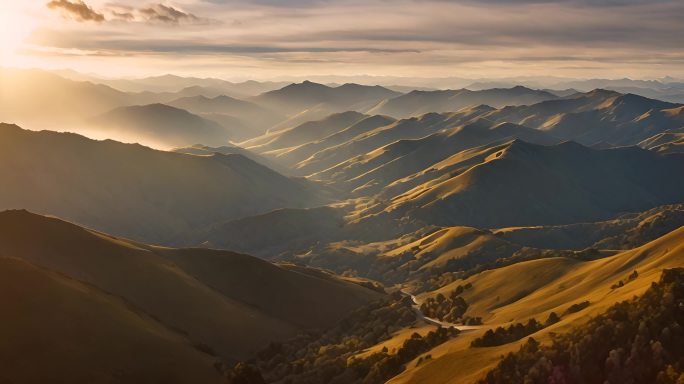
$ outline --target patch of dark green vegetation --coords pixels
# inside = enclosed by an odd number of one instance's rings
[[[541,345],[531,337],[516,353],[510,353],[480,382],[488,384],[504,384],[527,383],[531,384],[560,383],[572,384],[589,383],[678,384],[684,382],[684,268],[664,270],[659,282],[653,284],[641,297],[615,304],[604,313],[590,321],[585,325],[563,335],[555,335],[551,345]]]
[[[228,375],[234,384],[240,383],[237,369],[254,378],[256,373],[268,383],[310,384],[325,383],[356,383],[379,384],[398,374],[404,369],[404,365],[424,353],[454,337],[460,332],[454,328],[438,328],[423,336],[415,333],[398,348],[391,350],[384,348],[378,352],[362,357],[354,357],[361,352],[391,338],[393,334],[399,330],[413,325],[417,319],[411,305],[410,299],[397,292],[387,298],[370,304],[349,314],[335,326],[325,331],[311,331],[285,343],[272,343],[252,360],[237,365]]]

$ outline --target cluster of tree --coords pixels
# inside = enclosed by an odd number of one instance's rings
[[[336,325],[324,331],[308,331],[287,342],[281,343],[272,343],[249,362],[249,366],[256,368],[267,382],[276,382],[301,384],[306,383],[344,383],[359,382],[367,376],[375,363],[381,363],[384,359],[377,356],[369,357],[369,361],[354,360],[354,366],[350,365],[351,357],[368,348],[388,339],[397,331],[413,324],[416,320],[416,315],[412,308],[410,299],[397,292],[387,297],[358,309],[339,321]],[[229,375],[235,375],[235,368]]]
[[[626,284],[634,280],[638,277],[638,273],[635,269],[624,281],[622,280],[618,281],[618,283],[612,285],[610,289],[616,289],[622,287]]]
[[[233,384],[266,384],[258,369],[250,365],[243,362],[239,362],[227,375],[228,383]]]
[[[454,323],[462,319],[468,307],[467,302],[460,295],[467,289],[473,288],[471,283],[467,283],[466,285],[460,285],[450,293],[448,297],[444,296],[441,292],[434,297],[430,297],[423,302],[420,308],[422,313],[426,315],[427,317],[436,318],[442,321],[446,321]]]
[[[430,271],[415,282],[414,292],[419,293],[435,291],[453,282],[458,280],[463,276],[463,272],[445,272],[435,273],[439,271]]]
[[[413,333],[409,339],[405,340],[403,344],[398,350],[389,352],[385,347],[381,352],[372,354],[370,357],[363,359],[350,359],[349,369],[359,374],[355,380],[346,380],[350,377],[347,377],[342,381],[338,380],[333,382],[336,384],[348,383],[379,384],[384,383],[389,379],[397,375],[403,371],[405,364],[411,361],[417,357],[459,334],[459,330],[453,327],[447,328],[439,327],[435,331],[431,331],[424,337],[417,333]],[[431,359],[431,354],[420,359],[420,362]]]
[[[534,319],[530,319],[526,324],[518,323],[510,325],[506,328],[498,327],[494,330],[490,329],[486,331],[484,335],[476,339],[471,342],[471,347],[488,347],[497,346],[513,342],[519,340],[544,328],[544,325]],[[552,315],[557,317],[555,314]]]
[[[590,305],[590,301],[587,300],[582,302],[573,304],[569,307],[566,310],[564,314],[565,315],[569,314],[576,313],[586,308]]]
[[[606,383],[610,384],[633,383],[679,384],[684,382],[684,268],[664,270],[659,282],[653,284],[641,297],[616,304],[583,326],[562,335],[555,335],[551,346],[541,346],[532,337],[515,353],[509,354],[480,382],[490,384],[528,383],[532,384],[553,383]]]
[[[482,317],[476,316],[478,317],[473,317],[465,316],[464,318],[463,316],[462,323],[465,325],[481,325],[483,324]]]

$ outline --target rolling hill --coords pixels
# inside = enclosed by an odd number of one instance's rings
[[[319,175],[313,176],[316,173],[324,171],[338,164],[399,140],[421,138],[442,130],[459,124],[464,120],[469,120],[469,113],[445,114],[431,113],[417,117],[395,121],[390,124],[381,126],[357,135],[342,143],[321,150],[295,165],[296,171],[302,174],[312,175],[314,179],[320,179]]]
[[[113,234],[150,242],[170,243],[180,235],[198,227],[246,216],[267,212],[276,208],[317,206],[327,201],[312,184],[304,180],[288,178],[241,155],[228,155],[196,156],[155,150],[138,145],[106,141],[96,141],[74,134],[43,131],[39,132],[26,131],[16,126],[4,124],[0,126],[0,179],[9,181],[0,191],[0,209],[25,208],[43,214],[53,214]]]
[[[291,172],[289,168],[283,166],[270,159],[251,151],[238,146],[228,146],[212,147],[200,144],[196,144],[191,146],[177,148],[173,149],[173,152],[196,155],[203,156],[211,156],[217,153],[225,155],[230,155],[234,154],[241,155],[253,161],[276,171],[282,174],[288,174]]]
[[[166,104],[192,112],[208,119],[217,121],[222,124],[230,131],[232,141],[243,141],[260,135],[264,133],[270,128],[285,119],[285,117],[273,111],[250,102],[233,98],[228,96],[222,95],[211,98],[199,95],[199,96],[178,98],[167,103]],[[229,118],[236,120],[229,122]]]
[[[199,142],[209,145],[226,145],[231,138],[230,130],[211,120],[204,119],[185,110],[162,104],[150,104],[148,105],[120,107],[91,119],[93,124],[106,131],[111,131],[113,136],[122,135],[133,138],[144,144],[152,144],[163,147],[175,147],[187,145]]]
[[[188,358],[174,369],[182,370],[192,368],[206,376],[211,376],[202,370],[210,358],[207,353],[234,360],[247,357],[271,341],[292,337],[300,330],[331,325],[344,313],[380,297],[379,293],[324,273],[302,272],[278,266],[247,255],[204,249],[175,249],[150,246],[106,235],[59,220],[22,211],[0,212],[0,262],[8,268],[0,273],[18,270],[31,277],[26,279],[12,278],[24,288],[3,291],[0,300],[25,301],[21,306],[38,311],[54,311],[62,305],[67,310],[58,317],[66,322],[72,317],[83,329],[55,321],[45,329],[42,320],[29,311],[13,313],[17,323],[6,323],[2,330],[11,334],[21,329],[24,338],[40,335],[47,337],[26,340],[24,345],[45,346],[52,352],[61,348],[65,355],[57,357],[71,364],[79,357],[88,359],[86,347],[118,334],[126,338],[113,340],[97,352],[111,353],[112,360],[98,363],[93,369],[108,369],[113,365],[124,373],[133,368],[140,371],[140,362],[129,358],[131,344],[159,351],[161,356],[142,356],[157,365],[184,353]],[[164,370],[143,370],[135,374],[161,375]],[[66,329],[69,333],[49,333],[50,329]],[[75,336],[73,340],[61,339],[67,335]],[[24,292],[36,292],[35,298]],[[193,351],[193,345],[204,352]],[[134,337],[141,337],[139,341],[130,341]],[[98,337],[89,340],[90,333]],[[57,291],[47,290],[53,285]],[[48,281],[46,287],[39,281]]]
[[[684,152],[684,129],[680,129],[675,131],[670,130],[663,133],[658,134],[639,143],[640,147],[658,152],[659,153],[680,153]]]
[[[627,214],[608,221],[578,223],[562,225],[502,228],[494,230],[495,235],[515,243],[539,248],[580,250],[588,248],[603,249],[630,249],[644,244],[668,233],[684,225],[684,206],[679,204],[658,207],[639,213]]]
[[[598,89],[585,93],[581,93],[561,99],[547,101],[528,106],[508,107],[485,114],[483,117],[502,122],[512,122],[543,130],[557,137],[578,142],[585,145],[593,145],[599,143],[608,143],[614,145],[634,145],[656,134],[682,127],[684,116],[681,112],[680,105],[647,98],[631,94],[623,94],[612,91]]]
[[[332,114],[321,120],[310,121],[291,128],[270,132],[262,136],[240,143],[240,145],[248,149],[262,153],[270,152],[295,147],[316,141],[343,130],[355,124],[369,116],[353,111],[347,112]]]
[[[561,140],[537,130],[514,124],[505,123],[497,124],[482,119],[473,122],[444,130],[422,138],[399,140],[362,155],[349,159],[313,176],[313,178],[333,183],[337,187],[353,192],[357,195],[374,195],[393,182],[421,171],[461,151],[494,143],[501,143],[514,139],[521,139],[533,143],[545,145],[556,144]]]
[[[16,258],[1,256],[0,261],[0,305],[6,309],[0,334],[3,340],[0,346],[0,366],[3,380],[22,383],[59,381],[70,382],[152,382],[194,383],[198,380],[209,383],[222,383],[222,374],[212,366],[216,358],[197,349],[182,335],[160,324],[149,316],[133,308],[123,300],[89,285]],[[40,361],[40,369],[35,368]]]
[[[277,155],[278,161],[293,166],[298,163],[304,161],[316,153],[325,149],[339,145],[358,136],[371,131],[377,128],[388,125],[394,122],[394,119],[384,116],[375,115],[367,117],[348,127],[342,129],[332,134],[321,139],[303,144],[283,151]]]
[[[561,333],[582,325],[614,304],[641,294],[654,282],[658,281],[663,269],[682,267],[684,229],[680,228],[641,247],[597,260],[584,262],[565,258],[553,258],[524,262],[474,275],[464,281],[458,280],[438,291],[445,293],[464,283],[472,283],[472,289],[466,290],[462,296],[470,304],[467,314],[483,316],[486,325],[479,330],[468,333],[431,351],[432,362],[418,366],[412,362],[406,372],[393,379],[389,383],[411,383],[426,380],[443,383],[469,383],[477,381],[499,362],[501,356],[510,351],[516,351],[527,338],[495,347],[479,348],[470,347],[471,341],[483,334],[485,329],[516,322],[526,322],[530,317],[542,322],[552,312],[561,315],[560,321],[533,334],[534,338],[542,343],[550,341],[550,333]],[[572,312],[567,312],[569,306],[585,301],[589,302],[588,307]],[[627,278],[635,269],[639,273],[632,279]],[[620,287],[615,285],[620,281],[624,282]],[[436,295],[436,291],[425,296]]]
[[[430,224],[445,226],[464,225],[486,228],[513,226],[563,224],[608,219],[627,212],[639,212],[656,206],[682,202],[684,185],[680,179],[671,177],[683,168],[684,160],[680,155],[661,155],[635,147],[628,147],[604,150],[594,150],[572,142],[551,146],[542,146],[515,140],[496,151],[485,151],[482,155],[461,159],[451,167],[456,169],[442,178],[430,178],[407,192],[395,196],[388,202],[367,210],[359,224],[366,220],[372,227],[395,220],[413,225]]]

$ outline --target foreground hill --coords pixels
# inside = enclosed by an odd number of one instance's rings
[[[27,131],[13,125],[0,124],[0,179],[8,181],[0,191],[0,209],[25,208],[46,214],[52,214],[114,234],[152,242],[169,242],[182,233],[186,233],[192,228],[230,219],[266,212],[276,208],[316,206],[324,201],[315,188],[306,181],[288,178],[241,155],[229,155],[195,156],[154,150],[139,145],[125,144],[112,141],[94,141],[78,135],[45,131],[37,132]]]
[[[497,367],[488,373],[482,383],[546,383],[551,379],[566,382],[651,382],[671,382],[684,380],[684,369],[678,364],[684,354],[684,333],[679,330],[679,324],[684,322],[684,311],[681,305],[684,301],[684,268],[665,269],[658,283],[654,283],[641,297],[615,305],[585,325],[559,337],[554,337],[552,345],[541,346],[532,338],[516,353],[507,355]],[[631,351],[628,355],[620,351]],[[539,360],[547,363],[538,365]]]
[[[222,383],[220,372],[211,366],[216,358],[197,349],[183,336],[165,327],[150,317],[134,309],[127,302],[94,287],[15,258],[0,257],[0,305],[6,309],[0,334],[3,340],[0,346],[0,376],[9,382],[157,382],[194,383],[198,380],[209,383]],[[36,361],[40,361],[40,369],[36,369]]]
[[[470,283],[472,288],[464,291],[461,296],[469,305],[466,315],[482,317],[486,326],[464,335],[431,351],[432,361],[418,366],[412,363],[406,372],[390,381],[392,383],[417,383],[424,382],[447,383],[471,383],[483,378],[489,369],[493,368],[506,353],[518,350],[527,338],[487,347],[471,347],[471,342],[484,334],[487,329],[518,323],[524,323],[533,318],[543,323],[553,311],[560,319],[528,335],[543,343],[550,342],[552,333],[559,334],[584,324],[616,303],[644,293],[654,282],[658,281],[664,269],[682,267],[684,251],[684,228],[675,231],[638,248],[594,261],[583,261],[566,258],[551,258],[524,262],[474,275],[465,280],[459,280],[437,291],[446,295],[458,286]],[[436,292],[426,295],[431,298]]]
[[[12,314],[13,322],[4,322],[3,331],[13,336],[11,345],[4,341],[0,354],[7,356],[18,334],[25,338],[24,345],[31,345],[49,361],[50,368],[63,361],[67,370],[79,359],[102,359],[99,353],[111,355],[91,367],[98,375],[124,373],[162,375],[168,370],[152,368],[173,358],[187,357],[171,370],[195,369],[200,377],[212,376],[202,370],[208,366],[212,349],[220,357],[231,359],[245,358],[271,341],[292,337],[299,330],[332,325],[345,313],[379,297],[378,293],[321,272],[315,273],[283,268],[250,256],[213,250],[159,248],[112,237],[59,220],[20,211],[0,212],[0,270],[17,285],[0,293],[0,300],[26,308]],[[133,344],[157,354],[139,356],[142,362],[128,358]],[[61,323],[50,317],[48,328],[36,313],[54,313],[59,307]],[[7,369],[20,375],[31,375],[37,372],[22,372],[27,366],[21,365]],[[24,356],[15,354],[9,361],[21,362]],[[204,354],[194,350],[193,346],[203,346]],[[68,374],[86,374],[88,370],[79,370]],[[144,360],[149,360],[153,367],[143,367]],[[27,278],[11,277],[13,271]],[[53,356],[48,355],[61,349],[62,354]],[[96,372],[115,368],[116,372]],[[65,325],[80,324],[83,328]]]
[[[231,136],[230,131],[214,121],[205,119],[182,109],[163,104],[148,104],[150,105],[120,107],[94,118],[92,122],[106,131],[112,131],[114,135],[135,138],[138,142],[151,143],[163,147],[176,147],[201,142],[210,145],[218,145],[227,144]]]

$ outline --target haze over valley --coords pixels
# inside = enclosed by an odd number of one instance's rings
[[[681,39],[684,10],[680,1],[367,1],[184,1],[142,4],[130,1],[39,0],[2,4],[0,97],[0,303],[4,319],[0,332],[0,382],[305,384],[530,383],[678,384],[684,382],[684,75]]]

